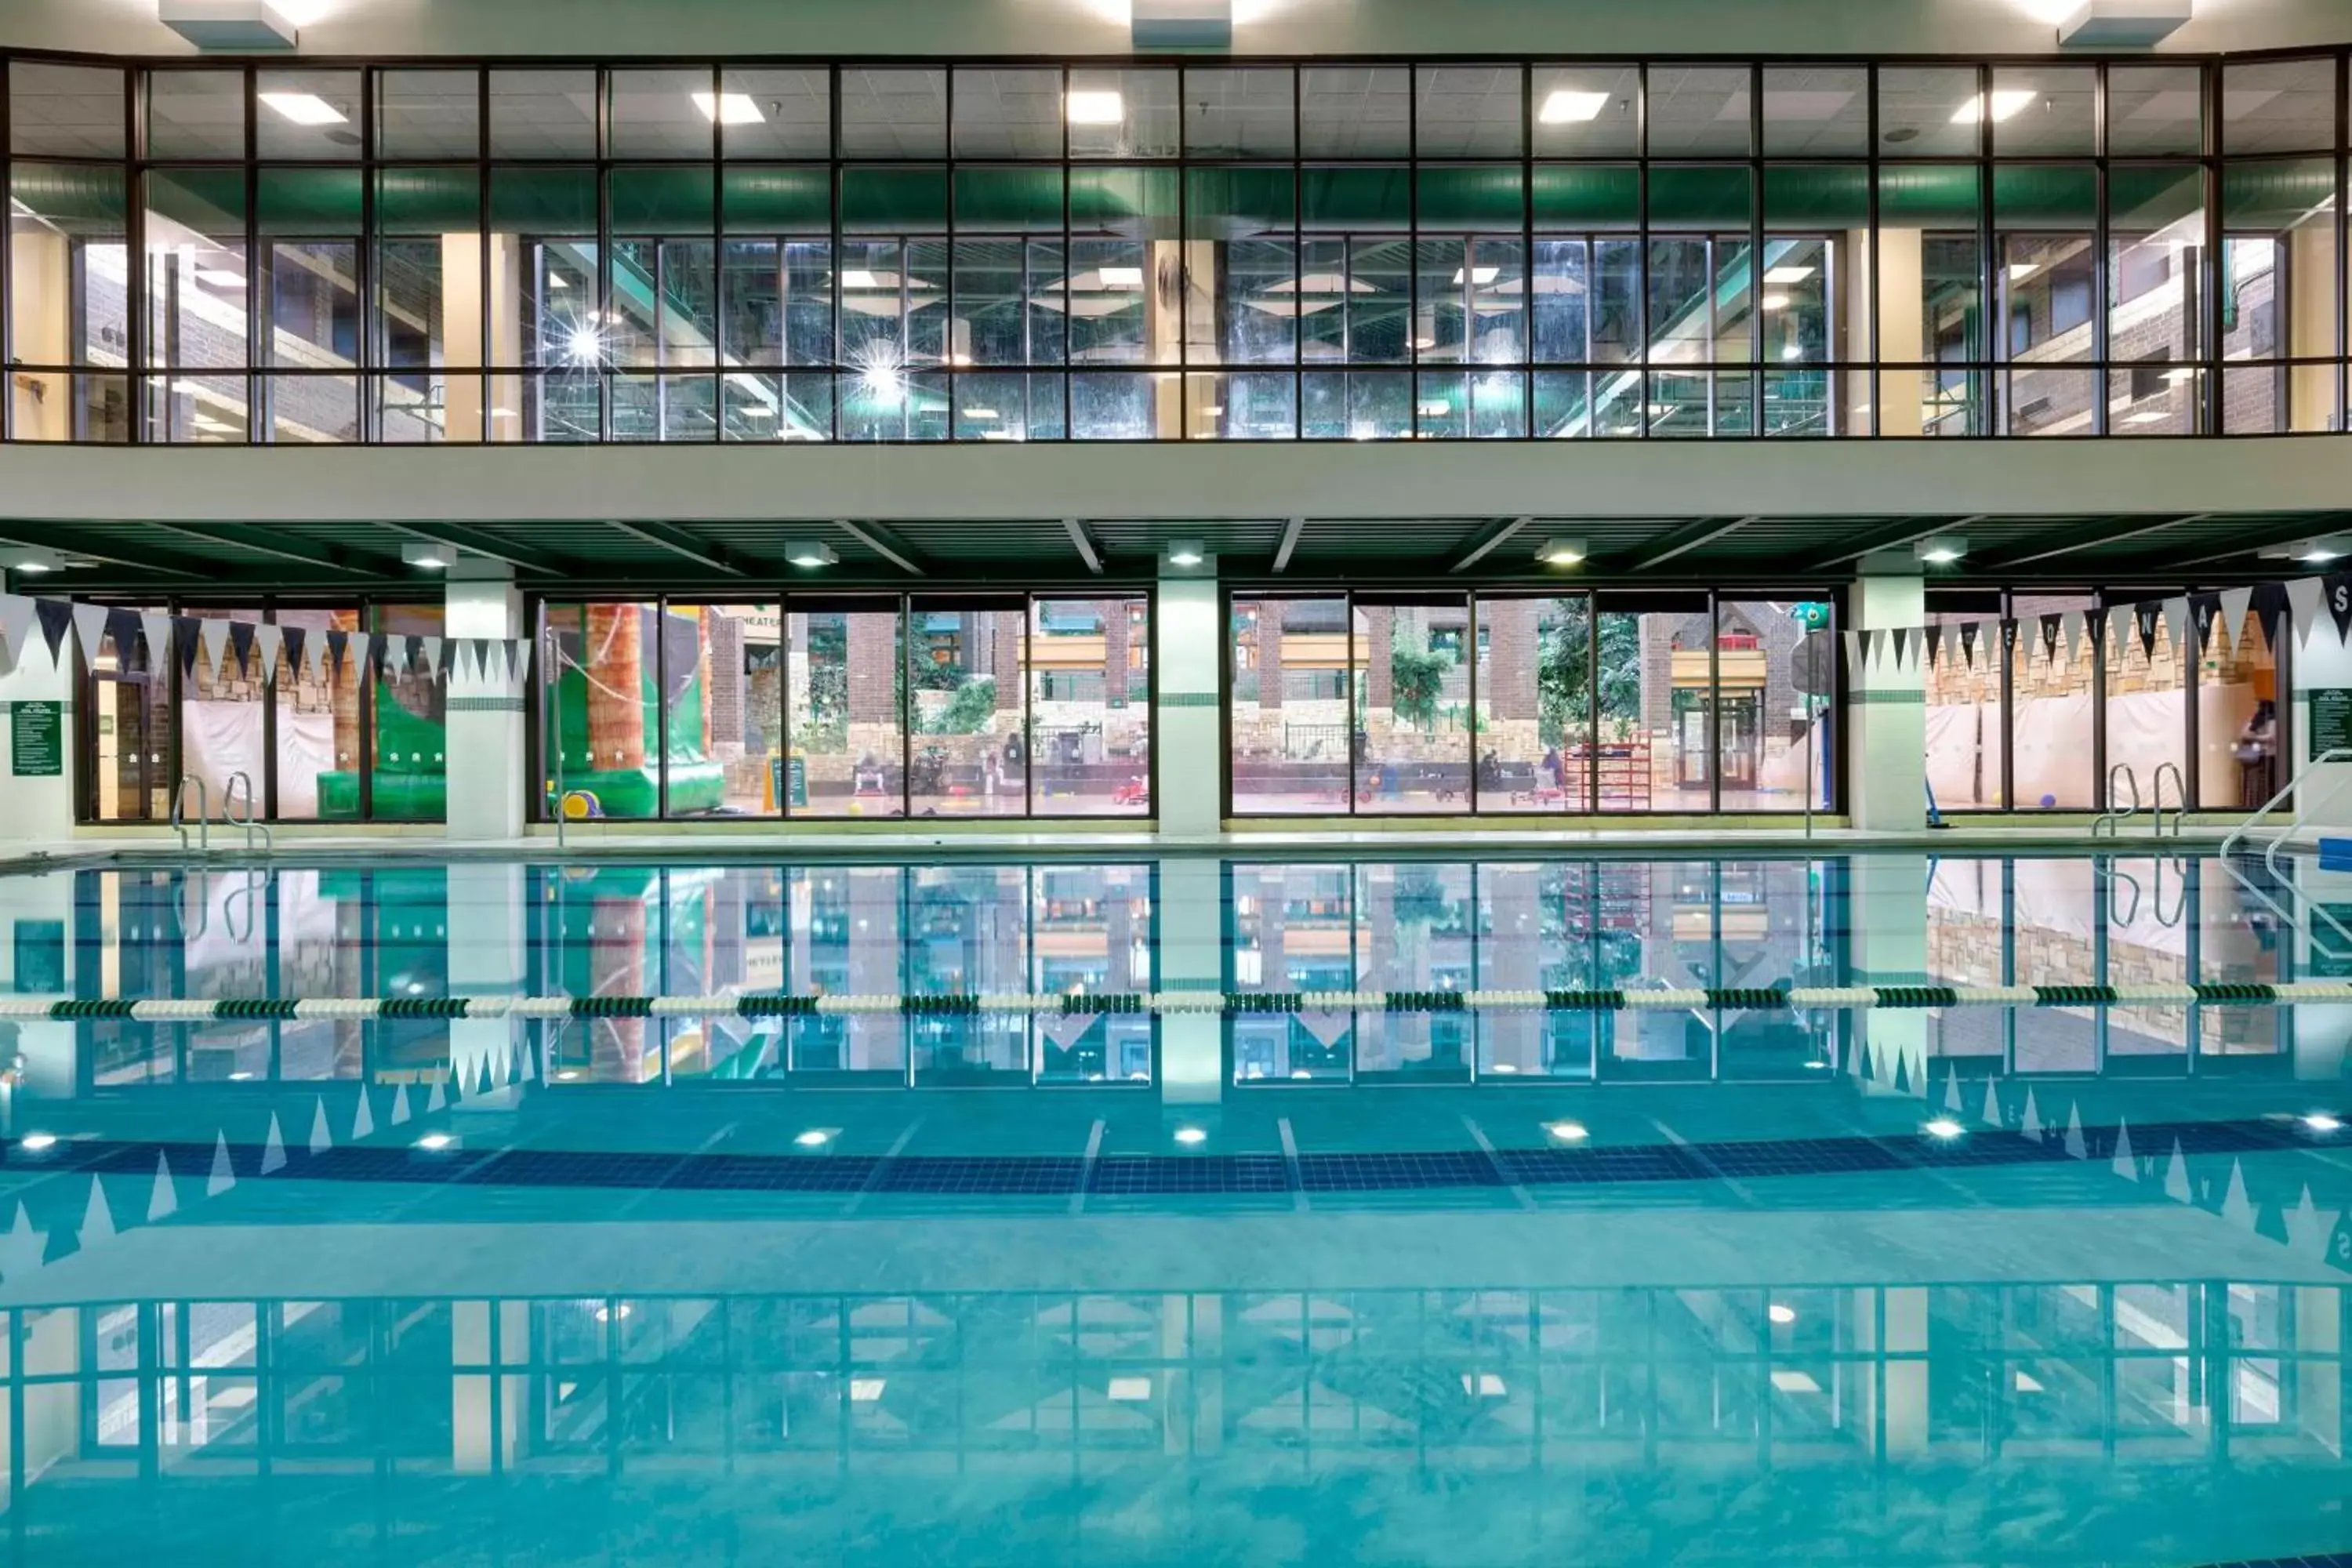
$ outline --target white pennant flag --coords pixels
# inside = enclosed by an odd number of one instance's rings
[[[2086,628],[2085,616],[2082,610],[2070,610],[2063,613],[2060,643],[2064,658],[2071,665],[2080,658]]]
[[[1858,631],[1849,628],[1843,631],[1843,643],[1850,670],[1858,675],[1861,671],[1863,663],[1860,635]]]
[[[323,629],[313,629],[305,637],[303,650],[303,667],[299,679],[315,683],[322,678],[326,655],[327,632]]]
[[[256,626],[254,647],[259,658],[262,681],[266,684],[274,684],[282,649],[283,631],[276,624],[263,624]]]
[[[349,634],[346,657],[348,661],[354,668],[354,680],[362,679],[373,668],[370,658],[373,638],[372,634],[355,631]]]
[[[426,636],[422,638],[425,660],[429,678],[437,681],[442,672],[443,639],[437,637]]]
[[[2249,586],[2223,590],[2220,596],[2220,624],[2233,649],[2242,642],[2246,619],[2250,610],[2253,590]]]
[[[30,597],[0,593],[0,636],[5,636],[9,656],[13,662],[22,662],[28,651],[27,643],[36,615],[34,602]]]
[[[2323,578],[2308,577],[2288,582],[2285,586],[2297,646],[2308,642],[2317,619],[2325,585]]]
[[[531,667],[532,641],[528,638],[516,639],[512,645],[515,655],[509,665],[509,678],[518,682],[528,679]]]
[[[229,638],[229,621],[218,618],[208,618],[202,621],[199,627],[200,647],[207,662],[211,680],[216,685],[220,679],[221,667]]]
[[[2133,636],[2134,625],[2132,608],[2126,605],[2109,607],[2107,614],[2107,654],[2120,665],[2126,647]]]
[[[169,658],[172,645],[172,617],[166,611],[142,611],[140,615],[142,635],[147,646],[148,668],[152,673],[159,674],[170,668]]]
[[[2186,651],[2182,638],[2188,614],[2187,597],[2176,595],[2162,601],[2161,616],[2173,657],[2177,659],[2194,657],[2193,653]]]
[[[100,645],[104,637],[107,612],[104,606],[76,602],[71,608],[72,623],[85,658],[95,665],[100,655]]]

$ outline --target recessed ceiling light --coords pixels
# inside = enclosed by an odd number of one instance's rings
[[[1506,1396],[1507,1386],[1499,1375],[1490,1373],[1463,1373],[1460,1378],[1465,1394],[1482,1398],[1498,1398]]]
[[[2327,1133],[2340,1130],[2343,1124],[2340,1119],[2331,1113],[2315,1112],[2303,1117],[2304,1125],[2314,1132]]]
[[[1768,1306],[1768,1319],[1775,1324],[1786,1325],[1793,1323],[1796,1320],[1797,1315],[1793,1309],[1777,1302]]]
[[[600,1305],[594,1309],[593,1317],[597,1322],[609,1322],[616,1317],[625,1320],[633,1315],[633,1309],[630,1304],[624,1302],[616,1306]]]
[[[1547,540],[1536,551],[1536,559],[1546,565],[1570,566],[1581,563],[1587,557],[1586,542],[1580,539],[1555,538]]]
[[[1103,288],[1139,289],[1142,283],[1142,270],[1139,267],[1108,266],[1097,269]]]
[[[44,1131],[36,1131],[27,1134],[20,1140],[20,1147],[28,1152],[39,1152],[54,1147],[58,1142],[56,1135]]]
[[[2302,546],[2294,552],[2294,559],[2306,563],[2318,564],[2329,563],[2340,558],[2343,552],[2330,542],[2312,542]]]
[[[1117,89],[1070,90],[1066,98],[1066,117],[1071,125],[1118,125],[1124,121],[1123,95]]]
[[[709,119],[726,124],[761,123],[766,119],[754,100],[748,95],[737,92],[728,92],[716,96],[708,91],[694,91],[691,96],[696,107]]]
[[[1195,1146],[1206,1142],[1207,1134],[1204,1130],[1195,1126],[1187,1126],[1177,1129],[1173,1135],[1175,1142],[1187,1146]]]
[[[811,1129],[797,1134],[794,1140],[795,1143],[803,1147],[820,1147],[830,1142],[833,1135],[831,1131],[824,1129]]]
[[[848,289],[871,289],[880,286],[876,274],[870,270],[862,268],[849,268],[843,271],[841,280],[842,286]]]
[[[1417,413],[1425,417],[1441,417],[1450,413],[1450,401],[1445,399],[1430,399],[1420,402],[1417,405]]]
[[[1768,268],[1764,275],[1764,282],[1774,285],[1788,285],[1801,282],[1813,276],[1817,268],[1809,265],[1787,264]]]
[[[1787,309],[1790,303],[1790,297],[1784,293],[1767,293],[1761,297],[1760,303],[1765,311],[1778,311]]]
[[[1553,124],[1591,121],[1597,119],[1610,100],[1611,93],[1565,89],[1558,89],[1549,93],[1540,108],[1538,117],[1541,123]]]
[[[429,1152],[439,1152],[451,1146],[454,1141],[450,1134],[440,1132],[434,1132],[425,1135],[416,1141],[415,1147]]]
[[[1167,558],[1170,564],[1181,568],[1189,568],[1200,566],[1205,559],[1204,548],[1201,541],[1186,539],[1171,541]]]
[[[1571,1121],[1559,1121],[1546,1124],[1545,1130],[1551,1138],[1562,1142],[1580,1142],[1588,1136],[1588,1130],[1580,1123]]]
[[[1498,279],[1500,268],[1496,266],[1475,266],[1468,269],[1470,281],[1478,287],[1494,283]],[[1452,280],[1454,285],[1461,285],[1465,280],[1465,271],[1458,268]]]
[[[962,411],[967,419],[981,420],[995,420],[1001,417],[1000,412],[996,409],[985,407],[968,407]]]
[[[1969,546],[1966,539],[1958,536],[1940,536],[1921,541],[1914,547],[1917,560],[1928,564],[1948,565],[1957,562],[1966,555]]]
[[[287,120],[298,125],[313,127],[345,122],[347,115],[316,94],[298,91],[271,91],[257,94],[258,100]]]
[[[1780,1369],[1769,1373],[1770,1382],[1776,1391],[1790,1394],[1817,1394],[1821,1392],[1821,1386],[1817,1380],[1808,1373],[1791,1369]]]
[[[1108,1397],[1114,1402],[1144,1402],[1150,1399],[1152,1393],[1152,1380],[1146,1376],[1110,1378],[1107,1390]]]
[[[1965,1131],[1961,1124],[1949,1118],[1937,1118],[1927,1122],[1921,1130],[1927,1135],[1940,1141],[1950,1141],[1961,1137]]]
[[[233,1072],[227,1075],[228,1081],[236,1082],[249,1081],[253,1076],[251,1072],[240,1070]]]
[[[2031,277],[2041,270],[2042,264],[2037,262],[2022,261],[2011,263],[2007,268],[2007,276],[2013,281],[2021,281]]]
[[[877,1378],[857,1378],[850,1380],[849,1397],[853,1403],[874,1403],[880,1401],[887,1384],[887,1380]]]
[[[428,570],[446,570],[449,563],[447,548],[436,542],[426,541],[412,541],[402,543],[402,555],[404,563]]]
[[[838,555],[831,545],[818,542],[795,542],[787,544],[786,559],[793,565],[808,568],[819,568],[838,563]]]
[[[1996,124],[2006,121],[2032,104],[2040,95],[2035,89],[1996,89],[1992,96],[1991,118]],[[1950,122],[1956,124],[1975,123],[1980,116],[1983,100],[1980,95],[1972,97],[1953,112]]]

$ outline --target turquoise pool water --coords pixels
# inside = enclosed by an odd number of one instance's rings
[[[2,881],[0,1305],[7,1542],[16,1561],[491,1563],[2232,1563],[2352,1551],[2344,1458],[2352,1192],[2352,953],[2315,868],[2200,859],[1864,856],[1741,860],[1140,858],[1130,864],[324,865],[257,873],[106,866]]]

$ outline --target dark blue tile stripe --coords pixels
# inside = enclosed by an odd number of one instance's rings
[[[286,1173],[311,1180],[488,1186],[961,1195],[1129,1194],[1337,1193],[1670,1183],[2086,1163],[2069,1156],[2058,1133],[2033,1140],[2009,1130],[1979,1130],[1947,1143],[1914,1135],[1732,1141],[1699,1144],[1300,1154],[1294,1166],[1281,1155],[1104,1156],[1091,1163],[1077,1156],[953,1156],[623,1152],[346,1145],[314,1154],[290,1150]],[[152,1174],[163,1158],[181,1179],[204,1179],[217,1154],[212,1144],[143,1141],[68,1141],[37,1154],[10,1146],[1,1168],[13,1174]],[[2273,1152],[2309,1144],[2292,1121],[2252,1120],[2149,1124],[2131,1130],[2135,1150],[2144,1158],[2167,1159],[2176,1145],[2190,1155]],[[2116,1143],[2114,1129],[2085,1130],[2087,1162],[2105,1163]],[[229,1149],[231,1168],[239,1178],[258,1174],[263,1151],[245,1144]]]
[[[2331,1552],[2229,1563],[2210,1564],[2206,1568],[2352,1568],[2352,1552]]]

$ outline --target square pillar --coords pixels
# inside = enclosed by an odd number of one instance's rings
[[[447,837],[454,841],[505,840],[521,837],[531,784],[525,773],[529,671],[519,659],[512,678],[507,673],[504,642],[527,636],[520,595],[504,564],[461,556],[453,565],[446,588],[445,632],[451,644],[448,687]],[[494,638],[492,657],[478,667],[463,648],[465,638]]]
[[[1926,824],[1924,652],[1908,634],[1899,658],[1889,637],[1880,637],[1874,657],[1865,654],[1849,668],[1845,698],[1850,817],[1854,827],[1881,831],[1920,830]],[[1915,633],[1924,621],[1924,583],[1915,568],[1902,573],[1867,574],[1857,580],[1849,599],[1853,630]]]
[[[1185,572],[1165,567],[1158,585],[1153,658],[1157,675],[1157,701],[1153,719],[1154,742],[1159,761],[1156,810],[1162,837],[1173,839],[1208,839],[1221,832],[1224,779],[1224,749],[1220,721],[1222,629],[1213,563]]]
[[[78,715],[74,677],[73,640],[70,635],[61,641],[58,655],[53,658],[37,628],[26,639],[19,658],[0,654],[0,748],[9,754],[0,768],[0,841],[61,844],[71,837],[75,824],[72,759],[76,755]],[[59,710],[55,758],[16,755],[16,705],[21,702],[56,703]],[[26,773],[25,769],[51,767],[55,773]]]

